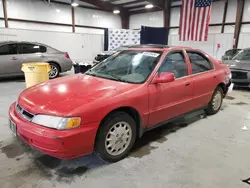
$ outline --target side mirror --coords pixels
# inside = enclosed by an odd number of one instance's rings
[[[152,82],[154,84],[162,83],[166,83],[173,82],[175,80],[175,76],[174,73],[168,72],[161,72],[163,73],[158,73],[154,78]]]

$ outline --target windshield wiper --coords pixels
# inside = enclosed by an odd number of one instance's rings
[[[128,83],[128,82],[120,77],[108,72],[104,73],[112,77],[112,79],[123,82]],[[87,75],[91,75],[92,76],[106,78],[103,76],[98,74],[92,70],[88,70],[90,71],[86,72]]]

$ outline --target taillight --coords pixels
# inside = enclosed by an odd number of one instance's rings
[[[70,59],[70,57],[68,53],[66,53],[65,56],[67,59]]]

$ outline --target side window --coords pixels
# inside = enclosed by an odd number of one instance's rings
[[[213,69],[213,67],[209,61],[209,60],[199,53],[197,52],[187,52],[188,55],[190,60],[192,69],[192,73],[195,74],[208,71],[212,69]]]
[[[9,45],[2,45],[4,46],[0,46],[0,55],[8,55],[9,53]]]
[[[175,77],[176,78],[180,78],[188,75],[188,71],[184,56],[182,52],[173,52],[175,53],[168,54],[165,59],[163,63],[159,69],[159,73],[164,72],[170,72],[174,73]]]
[[[47,49],[45,46],[40,46],[39,48],[39,52],[44,53],[48,50]]]
[[[15,44],[9,44],[1,46],[0,47],[0,55],[8,55],[17,54],[18,52],[18,46]]]
[[[38,52],[42,53],[46,52],[47,48],[46,50],[46,47],[33,44],[21,44],[21,48],[20,53],[25,54],[40,53]]]

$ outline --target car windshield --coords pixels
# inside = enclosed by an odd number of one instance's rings
[[[142,83],[146,81],[146,80],[153,70],[158,62],[161,56],[162,52],[149,51],[145,51],[125,50],[127,51],[123,51],[116,53],[105,60],[104,61],[88,71],[86,74],[89,75],[110,79],[123,82],[134,83]]]
[[[232,49],[227,51],[226,50],[225,55],[230,56],[234,56],[240,51],[242,50],[240,49]]]
[[[250,60],[250,50],[241,50],[237,55],[233,57],[233,60]]]

